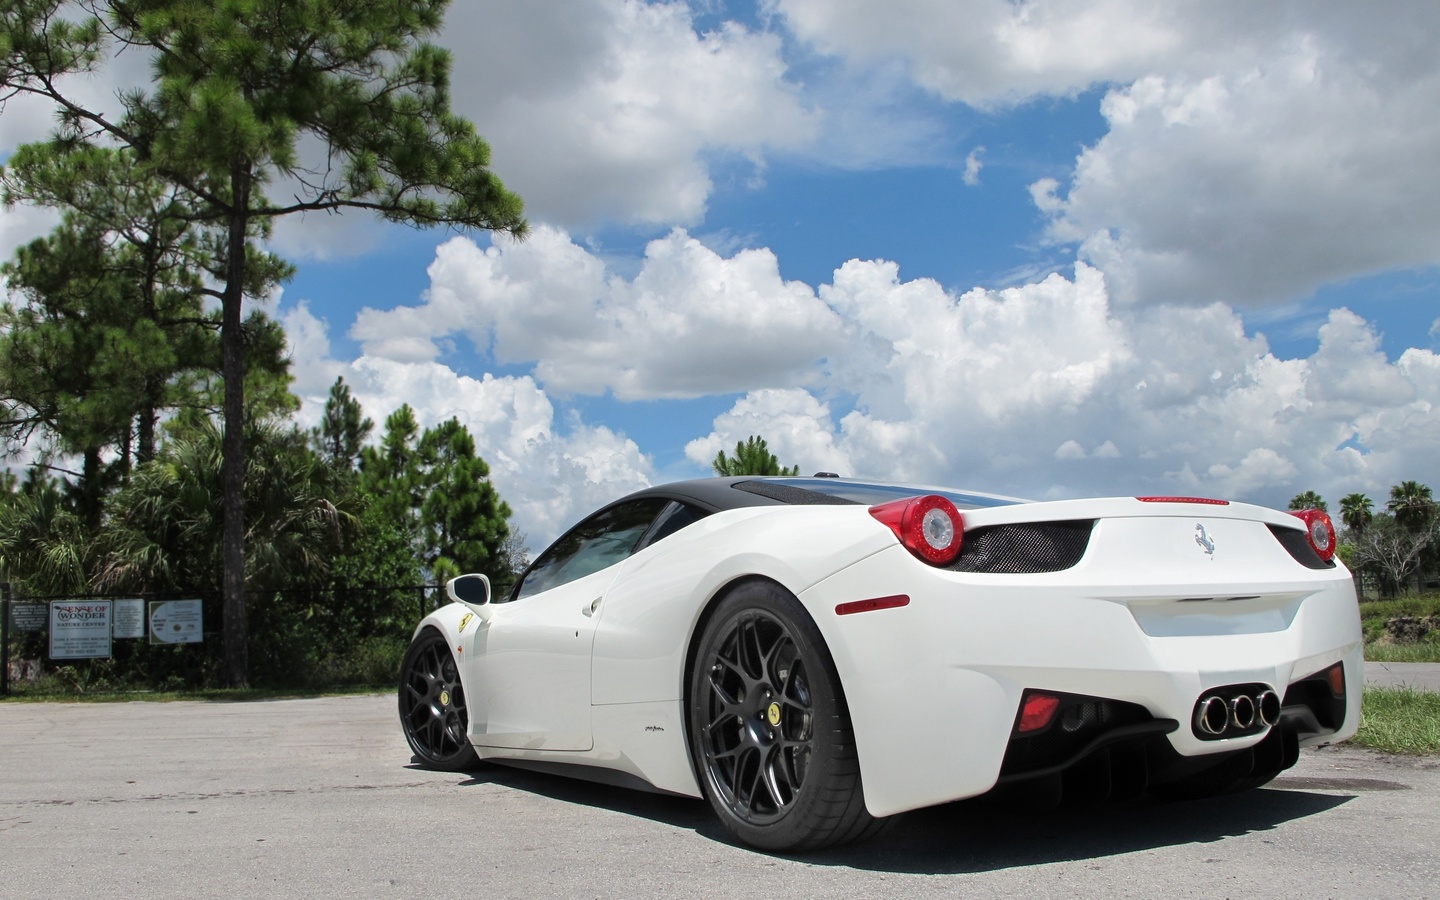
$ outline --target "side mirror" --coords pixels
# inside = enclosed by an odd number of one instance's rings
[[[460,603],[488,620],[489,610],[483,609],[491,600],[491,587],[488,577],[483,574],[465,574],[449,580],[445,586],[446,595],[453,601]]]

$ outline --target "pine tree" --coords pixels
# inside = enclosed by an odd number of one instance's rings
[[[799,475],[799,466],[787,467],[781,466],[776,456],[769,451],[764,439],[757,436],[751,436],[744,442],[737,442],[734,457],[727,457],[723,450],[719,452],[712,466],[717,475],[726,476],[755,475],[761,476],[780,475]]]
[[[524,232],[520,201],[488,170],[489,150],[470,124],[449,111],[449,55],[424,40],[439,29],[445,0],[250,0],[203,5],[175,0],[99,0],[81,7],[105,16],[78,16],[61,0],[6,0],[0,8],[0,89],[45,96],[59,107],[61,122],[51,146],[56,150],[103,141],[133,149],[141,163],[194,198],[200,218],[222,230],[224,272],[221,280],[224,459],[225,681],[238,686],[247,680],[244,561],[244,378],[243,299],[254,292],[251,237],[276,217],[307,212],[367,209],[391,221]],[[86,107],[62,89],[67,74],[94,71],[114,45],[149,56],[156,79],[149,90],[123,94],[118,115]],[[265,184],[286,176],[288,201],[273,203],[263,193]],[[302,141],[316,152],[302,159]]]
[[[331,389],[322,416],[321,424],[312,433],[312,444],[323,460],[337,472],[349,475],[354,473],[358,465],[363,447],[374,427],[373,420],[364,416],[362,407],[352,396],[342,377],[338,377]]]

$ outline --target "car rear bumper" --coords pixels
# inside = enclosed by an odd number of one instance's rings
[[[1174,721],[1176,728],[1122,737],[1164,742],[1164,752],[1184,759],[1255,748],[1273,731],[1269,728],[1218,739],[1192,728],[1197,701],[1211,689],[1240,685],[1261,685],[1285,697],[1292,684],[1343,662],[1346,696],[1335,719],[1318,728],[1293,708],[1287,721],[1298,747],[1343,740],[1357,729],[1364,668],[1354,586],[1343,568],[1321,572],[1284,567],[1243,583],[1142,583],[1120,570],[1088,569],[1042,575],[966,575],[923,567],[898,546],[863,560],[800,594],[830,646],[845,690],[860,757],[867,807],[879,816],[985,793],[1006,778],[1025,774],[1013,767],[1012,745],[1022,698],[1028,689],[1097,698],[1143,711],[1145,722]],[[909,599],[903,606],[838,616],[840,604],[899,595]],[[1087,758],[1082,747],[1062,760],[1049,759],[1044,767],[1075,765]]]

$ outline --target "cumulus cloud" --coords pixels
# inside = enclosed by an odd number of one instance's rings
[[[454,49],[454,107],[475,122],[493,149],[493,169],[525,199],[533,218],[570,227],[586,226],[602,219],[638,223],[694,223],[701,218],[713,186],[709,164],[717,153],[760,161],[767,150],[802,146],[815,134],[816,114],[804,105],[788,81],[779,37],[731,23],[704,34],[697,34],[689,8],[683,3],[651,3],[638,0],[560,0],[546,3],[459,4],[450,9],[441,42]]]
[[[375,403],[396,405],[407,390],[429,398],[438,419],[468,408],[503,409],[523,394],[538,412],[530,419],[506,412],[505,429],[538,420],[555,434],[550,393],[611,391],[621,399],[740,395],[684,453],[700,474],[719,451],[758,433],[786,465],[908,481],[953,483],[1015,495],[1043,497],[1184,490],[1282,504],[1298,490],[1383,492],[1395,480],[1434,477],[1427,449],[1440,439],[1440,357],[1417,347],[1393,361],[1385,356],[1373,325],[1346,309],[1333,310],[1318,332],[1319,348],[1306,358],[1277,358],[1263,335],[1248,332],[1240,312],[1225,303],[1136,307],[1115,302],[1104,272],[1088,263],[1021,287],[953,293],[931,279],[904,279],[895,262],[850,260],[818,287],[783,281],[770,251],[744,249],[724,258],[679,230],[650,244],[638,274],[627,280],[557,229],[542,229],[528,242],[501,241],[486,249],[456,238],[438,250],[424,304],[363,312],[352,329],[365,354],[347,370],[393,389]],[[440,345],[461,333],[505,365],[532,371],[524,378],[485,378],[459,389]],[[640,457],[618,436],[578,425],[566,440],[598,442],[591,459]],[[309,379],[318,398],[334,376],[333,362]],[[644,465],[625,463],[619,470],[630,485],[651,474]],[[536,458],[515,452],[514,473]]]
[[[943,98],[993,110],[1045,96],[1074,96],[1095,86],[1109,86],[1101,105],[1109,132],[1081,153],[1067,179],[1039,178],[1031,190],[1052,241],[1078,245],[1080,257],[1106,272],[1118,303],[1229,303],[1247,306],[1306,297],[1322,284],[1382,271],[1440,263],[1440,186],[1432,176],[1432,162],[1440,153],[1440,125],[1429,112],[1440,105],[1440,69],[1432,48],[1440,26],[1440,6],[1419,0],[1370,6],[1292,2],[1257,4],[1229,0],[1168,4],[1115,0],[1078,4],[1055,0],[902,0],[882,6],[857,0],[773,0],[784,22],[807,44],[888,77],[891,66],[902,63],[916,82]]]
[[[1315,354],[1303,359],[1277,359],[1262,336],[1247,336],[1240,314],[1223,304],[1134,310],[1111,303],[1102,273],[1082,263],[1071,280],[1055,275],[1040,283],[998,291],[975,290],[955,297],[928,280],[902,281],[893,263],[851,261],[818,293],[846,318],[862,351],[815,390],[749,392],[715,420],[714,432],[687,445],[687,455],[698,463],[747,434],[759,434],[804,471],[822,467],[857,475],[944,483],[1040,498],[1185,490],[1281,505],[1300,489],[1338,495],[1358,490],[1381,496],[1397,480],[1437,475],[1429,449],[1440,436],[1440,356],[1414,347],[1392,363],[1381,353],[1373,326],[1346,309],[1331,311]],[[851,410],[837,417],[823,395],[851,397]]]
[[[565,393],[612,393],[620,399],[676,398],[742,391],[776,383],[803,384],[815,378],[816,364],[843,345],[841,318],[802,283],[782,281],[775,255],[767,250],[741,250],[726,259],[680,229],[648,244],[639,274],[628,280],[608,271],[604,262],[557,229],[541,226],[523,243],[501,238],[485,249],[462,237],[442,244],[429,270],[431,285],[423,305],[361,311],[351,332],[371,356],[411,362],[438,358],[440,338],[460,332],[502,364],[535,362],[535,377],[549,390]]]
[[[434,361],[389,359],[364,355],[349,361],[333,358],[328,336],[328,323],[314,316],[303,302],[281,315],[289,342],[295,393],[302,397],[301,424],[316,426],[335,377],[344,377],[354,396],[381,431],[385,417],[404,403],[410,404],[422,426],[434,425],[454,417],[467,427],[476,439],[477,449],[491,467],[491,480],[514,511],[513,524],[528,535],[532,550],[538,550],[584,514],[619,495],[649,485],[654,473],[650,462],[634,442],[604,426],[590,425],[574,417],[559,423],[551,400],[533,378],[484,376],[472,379]]]
[[[1433,178],[1433,160],[1440,155],[1440,125],[1417,111],[1440,104],[1440,67],[1411,81],[1378,79],[1371,60],[1346,58],[1316,45],[1303,45],[1260,68],[1197,80],[1149,76],[1107,95],[1102,105],[1110,132],[1080,155],[1067,193],[1060,198],[1053,184],[1040,186],[1051,238],[1080,243],[1080,254],[1108,272],[1122,302],[1225,302],[1251,304],[1306,296],[1321,285],[1353,276],[1440,262],[1440,221],[1431,213],[1440,203],[1440,183]]]

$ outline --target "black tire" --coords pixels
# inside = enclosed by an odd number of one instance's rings
[[[427,768],[446,771],[462,771],[476,766],[480,760],[466,736],[468,718],[463,687],[459,677],[458,667],[446,641],[438,630],[426,627],[411,643],[403,659],[398,696],[399,714],[403,732],[417,762]]]
[[[794,596],[772,582],[754,581],[739,585],[720,601],[704,628],[689,676],[689,742],[704,794],[726,828],[740,841],[761,849],[792,852],[830,847],[870,836],[882,823],[866,810],[850,718],[834,663],[812,619]]]

